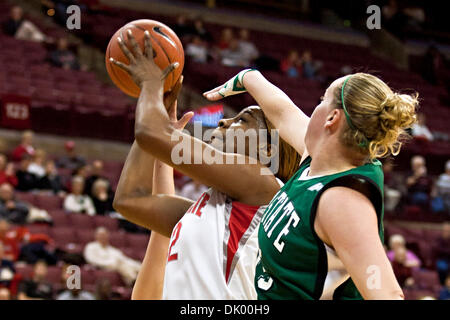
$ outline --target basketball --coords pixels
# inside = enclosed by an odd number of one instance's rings
[[[154,53],[154,62],[163,70],[171,64],[175,62],[179,62],[179,67],[170,74],[166,79],[164,85],[164,92],[170,91],[178,80],[182,73],[184,65],[184,52],[182,44],[175,32],[164,24],[154,20],[144,19],[131,21],[118,30],[110,39],[106,52],[105,58],[106,68],[109,75],[114,84],[126,94],[133,97],[138,97],[140,93],[140,89],[134,82],[130,75],[119,67],[113,64],[110,60],[111,57],[118,61],[126,64],[130,63],[123,53],[117,40],[118,37],[124,40],[128,40],[127,31],[130,30],[143,51],[144,45],[144,31],[150,32],[151,41]]]

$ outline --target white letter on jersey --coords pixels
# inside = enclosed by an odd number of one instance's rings
[[[287,235],[289,232],[289,228],[291,224],[292,224],[295,228],[300,220],[300,219],[295,211],[293,211],[287,223],[278,236],[275,240],[274,243],[274,245],[280,253],[281,253],[284,247],[284,242],[280,242],[280,240],[283,235]]]

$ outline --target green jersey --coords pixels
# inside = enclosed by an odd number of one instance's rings
[[[338,258],[334,250],[326,245],[317,235],[314,228],[314,223],[319,200],[324,191],[332,187],[343,186],[357,190],[367,196],[375,207],[378,219],[379,235],[383,242],[383,175],[381,163],[377,161],[342,172],[330,175],[318,176],[308,176],[311,160],[310,156],[304,160],[296,174],[282,187],[272,200],[265,211],[259,227],[258,235],[260,251],[255,277],[255,286],[259,299],[363,299],[348,274],[345,270],[330,270],[327,262],[331,254]]]

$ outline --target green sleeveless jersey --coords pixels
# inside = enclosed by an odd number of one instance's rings
[[[380,239],[383,243],[383,175],[381,163],[377,161],[342,172],[330,175],[308,177],[311,157],[304,160],[296,174],[282,187],[272,200],[265,211],[259,227],[258,235],[260,250],[255,277],[255,286],[259,299],[363,299],[348,274],[345,270],[329,270],[327,261],[330,255],[334,255],[338,259],[334,250],[321,241],[314,229],[315,216],[321,194],[330,187],[343,186],[357,190],[367,196],[373,204],[377,213]]]

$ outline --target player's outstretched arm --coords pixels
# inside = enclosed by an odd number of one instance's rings
[[[314,225],[315,230],[321,240],[334,249],[344,265],[354,283],[364,299],[369,300],[383,300],[404,299],[403,293],[397,281],[378,234],[378,223],[375,209],[369,199],[360,192],[344,187],[334,187],[325,191],[321,197]]]
[[[261,174],[262,171],[267,173],[268,168],[258,163],[251,163],[248,157],[241,155],[221,152],[209,145],[173,127],[163,103],[163,82],[166,76],[178,66],[175,62],[162,72],[153,60],[153,52],[149,35],[145,34],[145,52],[141,50],[131,33],[128,32],[128,42],[132,48],[132,53],[127,47],[124,40],[119,41],[120,47],[131,63],[126,65],[113,59],[111,61],[129,73],[141,89],[136,111],[135,130],[135,139],[139,146],[144,150],[183,173],[209,186],[213,187],[235,199],[250,205],[260,205],[268,203],[280,188],[273,174]],[[172,154],[181,149],[181,154]]]
[[[161,299],[163,290],[165,267],[170,239],[169,238],[154,231],[151,234],[144,259],[133,289],[132,296],[132,300],[154,300]],[[175,188],[173,176],[173,168],[156,159],[154,162],[152,195],[156,195],[160,194],[175,195]],[[190,118],[186,115],[179,121],[177,121],[177,102],[174,101],[169,109],[170,118],[176,128],[183,129]],[[179,87],[175,90],[179,91]]]
[[[272,124],[279,130],[281,138],[289,144],[300,154],[305,158],[305,136],[309,121],[309,117],[302,112],[283,91],[271,83],[257,70],[245,69],[226,83],[214,89],[203,94],[208,100],[215,101],[227,96],[245,92],[248,92],[256,101]]]
[[[170,236],[173,227],[192,204],[191,200],[175,196],[172,188],[167,186],[171,182],[164,182],[164,188],[159,187],[159,190],[167,190],[170,192],[154,192],[153,187],[154,171],[153,173],[155,159],[151,154],[142,150],[136,142],[134,142],[127,157],[116,191],[114,201],[114,208],[130,221],[166,236]],[[185,115],[178,121],[176,119],[176,101],[181,85],[180,81],[170,93],[164,97],[164,105],[169,108],[169,112],[174,118],[172,122],[175,127],[184,127],[193,114],[189,113]]]

